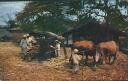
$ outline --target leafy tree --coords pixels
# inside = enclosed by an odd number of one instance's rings
[[[128,2],[124,0],[58,0],[44,0],[42,1],[33,1],[27,4],[23,11],[17,14],[17,20],[20,25],[25,29],[31,31],[49,31],[57,33],[63,32],[67,30],[69,28],[75,27],[80,24],[87,23],[87,22],[92,20],[95,21],[102,21],[104,20],[107,24],[108,25],[113,25],[111,26],[117,28],[121,29],[127,26],[128,24],[127,18],[128,14]],[[126,13],[122,13],[122,9],[126,11]]]

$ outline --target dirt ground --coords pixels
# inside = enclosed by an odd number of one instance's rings
[[[90,80],[128,80],[128,57],[127,55],[120,52],[118,53],[117,58],[114,64],[112,65],[104,64],[106,65],[101,65],[97,67],[96,71],[93,71],[90,66],[89,68],[88,66],[80,67],[80,75],[72,75],[72,70],[67,63],[68,61],[69,60],[65,60],[63,57],[59,58],[53,58],[47,61],[40,61],[42,62],[35,61],[29,62],[23,61],[20,57],[20,47],[19,47],[14,44],[10,42],[1,42],[0,45],[0,80],[5,81],[64,81],[69,80],[67,81]]]

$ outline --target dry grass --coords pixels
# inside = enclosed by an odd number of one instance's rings
[[[22,61],[22,60],[19,55],[20,51],[20,48],[13,44],[14,43],[8,42],[1,42],[0,45],[0,79],[3,79],[3,81],[54,81],[77,80],[97,80],[128,80],[128,56],[124,54],[120,53],[118,53],[117,59],[113,65],[100,65],[97,69],[96,71],[92,71],[92,69],[91,68],[87,66],[81,67],[81,74],[79,75],[72,75],[71,73],[72,69],[69,68],[67,64],[67,60],[65,61],[63,57],[57,58],[53,58],[48,61],[44,61],[40,63],[36,61],[28,62]],[[83,76],[82,74],[83,72]]]

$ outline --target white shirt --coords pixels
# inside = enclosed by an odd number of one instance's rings
[[[73,63],[75,64],[79,64],[79,63],[81,59],[79,56],[80,55],[74,54],[72,54]]]
[[[24,48],[27,48],[28,44],[27,40],[23,39],[21,39],[20,46]]]
[[[27,42],[28,42],[30,46],[32,42],[35,43],[37,42],[33,36],[29,36],[31,37],[27,38]]]
[[[60,50],[60,43],[57,43],[56,45],[56,49],[59,50]]]

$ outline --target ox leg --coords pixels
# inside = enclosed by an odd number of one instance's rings
[[[94,64],[94,68],[96,68],[100,58],[100,54],[96,51],[95,55],[93,55]]]
[[[88,63],[88,54],[86,54],[86,63]]]
[[[105,64],[105,56],[103,55],[102,65],[103,64]]]
[[[93,61],[93,66],[92,70],[95,71],[96,71],[97,65],[96,59],[96,55],[93,56],[94,63]]]
[[[110,54],[109,54],[108,50],[104,50],[104,61],[105,63],[109,63],[110,61],[110,57],[109,59]]]
[[[110,60],[109,56],[105,56],[105,63],[107,63],[107,65],[110,61]],[[108,60],[109,60],[109,61],[108,62]]]
[[[87,55],[85,51],[84,54],[86,57],[84,64],[86,64],[87,66],[88,62],[88,53]]]
[[[94,62],[93,61],[94,65],[94,69],[96,69],[98,60],[99,60],[99,54],[96,49],[94,52],[93,58]]]
[[[93,56],[94,64],[94,68],[96,68],[96,56]]]
[[[30,52],[27,56],[27,60],[29,63],[32,59],[31,54]]]
[[[98,63],[101,64],[103,63],[103,49],[98,48],[97,50],[96,48],[96,55],[99,55]]]
[[[101,53],[100,62],[101,64],[105,64],[105,56],[104,52],[105,52],[102,48]]]
[[[116,54],[109,56],[109,63],[112,64],[113,64],[116,58]]]

